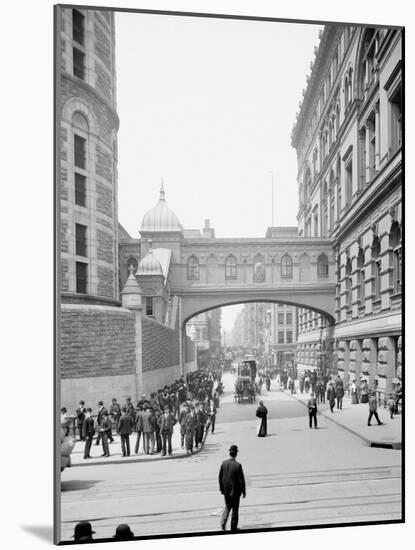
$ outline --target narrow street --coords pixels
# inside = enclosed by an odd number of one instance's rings
[[[218,490],[217,476],[221,461],[228,457],[228,449],[231,444],[239,445],[238,460],[242,463],[247,483],[247,498],[241,501],[239,526],[243,529],[397,519],[401,518],[401,451],[369,448],[360,439],[319,415],[319,430],[309,430],[306,407],[272,385],[270,393],[263,389],[261,398],[268,409],[268,438],[256,438],[255,404],[233,402],[233,376],[227,373],[223,378],[225,390],[217,416],[217,430],[208,437],[205,448],[201,453],[192,457],[157,463],[105,465],[69,468],[62,473],[62,540],[68,540],[73,533],[74,523],[83,520],[90,520],[98,538],[112,536],[118,523],[128,523],[136,536],[174,533],[216,531],[219,527],[219,514],[224,502]]]

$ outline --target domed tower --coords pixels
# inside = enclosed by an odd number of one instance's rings
[[[60,53],[60,68],[57,85],[57,122],[60,127],[60,151],[57,171],[60,202],[60,277],[62,302],[119,303],[118,274],[118,223],[117,200],[117,134],[119,123],[116,108],[115,36],[114,13],[110,11],[62,8],[57,6],[58,45],[56,51]]]
[[[182,236],[182,227],[175,213],[167,206],[163,181],[161,181],[160,197],[158,202],[154,208],[150,210],[144,215],[139,232],[141,236],[141,257],[144,257],[148,250],[148,244],[149,240],[153,242],[155,248],[160,247],[170,249],[172,252],[173,258],[180,259],[180,243]]]

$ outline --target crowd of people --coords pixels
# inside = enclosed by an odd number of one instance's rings
[[[122,456],[130,456],[132,449],[130,438],[136,432],[134,451],[138,455],[141,446],[144,454],[153,454],[172,455],[172,438],[175,424],[180,425],[181,447],[186,447],[186,454],[192,454],[194,448],[201,446],[209,429],[214,433],[217,408],[219,407],[219,397],[224,390],[219,373],[208,371],[195,371],[187,374],[186,380],[183,376],[172,384],[151,393],[149,397],[144,393],[135,405],[129,396],[122,406],[114,396],[108,409],[102,400],[98,402],[95,416],[91,407],[85,407],[85,403],[82,399],[73,416],[64,406],[61,410],[61,424],[66,430],[65,436],[69,436],[72,427],[74,438],[77,434],[80,441],[85,442],[84,459],[89,459],[94,437],[96,446],[102,444],[102,457],[110,457],[110,445],[114,440],[114,430],[120,435]]]

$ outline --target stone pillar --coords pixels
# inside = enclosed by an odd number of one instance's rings
[[[362,342],[362,350],[361,373],[362,375],[368,378],[368,384],[371,389],[375,388],[374,387],[374,378],[376,373],[377,355],[377,344],[376,339],[364,339]]]
[[[389,337],[383,337],[378,339],[377,375],[378,383],[377,392],[379,397],[382,401],[392,390],[392,380],[395,376],[396,370],[396,363],[395,342],[393,338]]]
[[[365,169],[366,177],[365,181],[366,185],[370,183],[371,179],[370,155],[370,123],[366,121],[366,128],[365,137],[366,143],[365,142],[366,153],[366,165]]]
[[[345,386],[346,387],[349,382],[349,343],[346,341],[340,341],[338,345],[337,357],[338,357],[337,363],[338,369],[338,373],[342,379]]]
[[[130,274],[121,293],[122,304],[125,308],[129,309],[135,313],[135,384],[133,400],[138,400],[142,392],[143,383],[142,380],[142,292],[134,274],[134,267],[130,265],[129,272]]]
[[[379,171],[380,161],[380,120],[379,107],[379,103],[377,103],[375,107],[375,167],[376,171]]]
[[[397,355],[396,376],[399,380],[401,383],[402,381],[402,338],[400,335],[397,342],[397,349],[398,347]]]

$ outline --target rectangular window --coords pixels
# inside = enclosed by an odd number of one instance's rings
[[[82,51],[75,47],[73,47],[73,75],[83,80],[85,79],[85,55]]]
[[[74,9],[72,11],[72,36],[73,40],[82,45],[84,45],[85,29],[85,16],[78,11]]]
[[[87,246],[86,239],[87,227],[83,225],[79,224],[75,224],[76,242],[76,255],[81,256],[87,256]]]
[[[380,298],[380,286],[381,268],[381,264],[380,260],[379,260],[375,262],[375,267],[374,265],[375,273],[374,290],[375,300],[381,299]]]
[[[147,296],[146,299],[146,315],[149,316],[153,316],[153,297],[151,296]]]
[[[284,344],[284,331],[278,331],[278,344]]]
[[[393,280],[394,292],[397,293],[402,291],[402,285],[401,281],[402,273],[402,265],[401,248],[399,248],[393,252]]]
[[[286,342],[287,344],[291,344],[293,341],[292,335],[292,331],[287,331],[286,334]]]
[[[284,323],[284,314],[285,313],[281,312],[279,313],[278,314],[278,324],[283,325]]]
[[[76,262],[76,292],[79,293],[86,294],[87,292],[87,270],[88,264],[80,262]]]
[[[364,269],[361,269],[359,273],[359,297],[360,305],[364,305],[365,301],[365,276]]]
[[[392,153],[396,152],[402,145],[402,100],[401,85],[393,95],[390,100],[390,148]]]
[[[353,177],[352,166],[352,161],[351,161],[346,165],[345,170],[345,176],[346,198],[346,205],[350,207],[352,200],[352,181]]]
[[[75,173],[75,204],[86,207],[86,177],[83,175],[76,172]]]
[[[288,312],[287,311],[286,318],[286,324],[288,325],[292,325],[293,319],[293,314]]]
[[[84,169],[86,168],[86,139],[76,134],[74,136],[74,163],[76,167]]]

